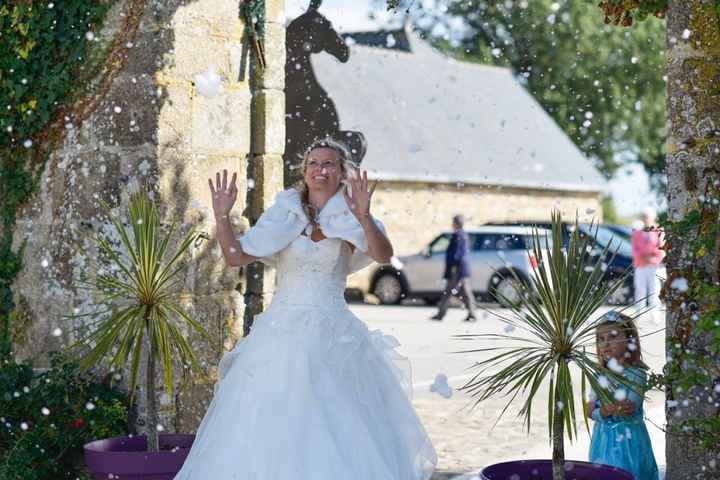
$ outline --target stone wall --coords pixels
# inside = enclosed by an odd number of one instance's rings
[[[565,218],[574,220],[577,211],[581,221],[602,220],[601,200],[599,193],[566,192],[518,188],[466,185],[461,188],[451,185],[414,182],[380,182],[373,197],[372,213],[384,222],[394,247],[396,255],[407,255],[417,253],[441,232],[451,230],[451,217],[457,213],[465,214],[467,227],[479,226],[488,222],[499,222],[515,220],[549,220],[552,209],[559,209]],[[369,267],[348,278],[348,286],[366,291],[373,268]]]
[[[242,272],[225,264],[214,236],[214,223],[208,180],[223,169],[238,173],[239,195],[231,217],[239,232],[248,225],[252,210],[262,209],[282,186],[282,147],[284,143],[284,105],[282,79],[284,66],[283,0],[267,0],[269,28],[266,49],[269,58],[268,75],[252,75],[248,60],[242,61],[243,24],[238,18],[237,0],[149,0],[145,5],[136,37],[127,46],[127,61],[95,112],[80,126],[70,126],[66,140],[49,158],[38,194],[21,211],[14,237],[14,249],[26,238],[25,266],[13,286],[15,300],[30,320],[26,344],[16,346],[16,355],[43,367],[47,361],[45,353],[73,340],[76,325],[62,319],[61,315],[94,310],[91,297],[76,288],[81,272],[89,270],[95,254],[89,236],[107,228],[98,199],[123,209],[128,203],[128,185],[152,183],[160,202],[163,221],[179,221],[181,234],[191,226],[208,233],[210,239],[193,251],[185,286],[184,306],[211,332],[211,343],[191,339],[201,359],[212,373],[223,351],[231,349],[242,334],[244,308]],[[210,399],[211,385],[198,385],[193,377],[173,400],[163,396],[163,415],[168,430],[194,431]],[[98,41],[111,42],[128,13],[130,0],[120,0],[113,9]],[[223,91],[215,96],[200,95],[194,77],[207,71],[212,64],[222,81]],[[259,155],[248,159],[253,141]],[[248,185],[248,174],[255,180]],[[251,121],[257,128],[251,133]]]

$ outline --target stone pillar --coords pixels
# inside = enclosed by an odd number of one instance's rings
[[[283,157],[285,142],[285,45],[284,0],[265,0],[266,20],[264,41],[266,60],[266,67],[262,71],[253,64],[253,73],[251,77],[252,105],[251,110],[252,125],[251,140],[251,152],[248,171],[248,181],[251,186],[248,190],[246,215],[251,225],[255,223],[263,211],[270,206],[276,194],[283,189]],[[255,315],[262,311],[269,303],[275,283],[275,273],[259,262],[247,266],[245,302],[248,307],[245,311],[244,334],[249,333]]]

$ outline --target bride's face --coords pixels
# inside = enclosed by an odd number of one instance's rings
[[[321,147],[312,150],[305,165],[304,179],[310,189],[335,192],[339,187],[343,174],[338,153],[333,148]]]

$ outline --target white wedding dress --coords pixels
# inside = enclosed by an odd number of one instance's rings
[[[432,476],[437,460],[436,453],[410,402],[411,376],[408,361],[393,350],[399,345],[396,339],[377,330],[371,331],[348,308],[343,296],[352,254],[348,243],[338,238],[329,238],[316,242],[300,234],[273,257],[279,284],[270,306],[255,319],[251,334],[224,356],[219,366],[220,379],[213,399],[201,423],[192,450],[175,480],[425,480]]]

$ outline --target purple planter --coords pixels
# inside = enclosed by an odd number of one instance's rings
[[[483,469],[480,474],[480,480],[552,480],[552,460],[524,460],[522,461],[513,461],[491,465]],[[565,460],[566,480],[634,480],[633,475],[626,471],[618,468],[600,464]]]
[[[127,436],[104,439],[91,442],[84,446],[85,463],[88,469],[94,476],[96,480],[172,480],[181,468],[189,452],[195,436],[188,434],[161,434],[159,438],[160,452],[147,452],[147,437],[143,435],[131,437]]]

